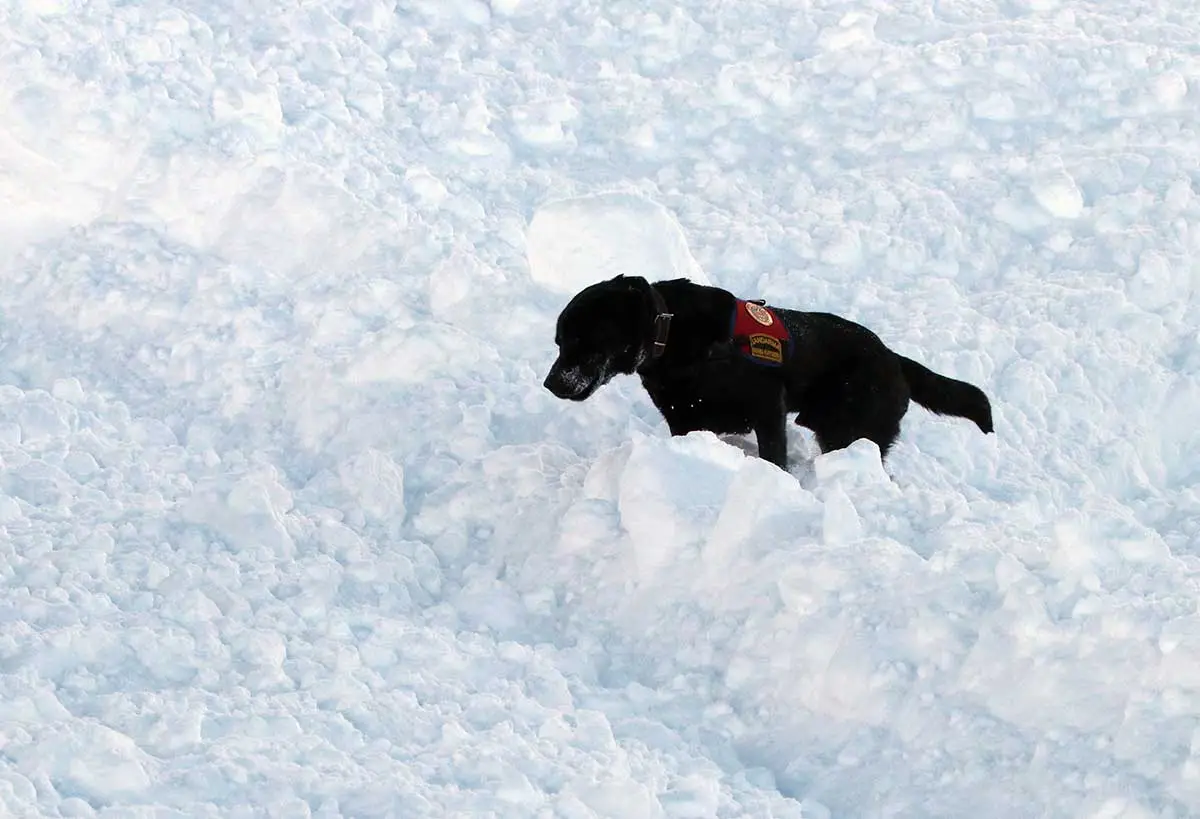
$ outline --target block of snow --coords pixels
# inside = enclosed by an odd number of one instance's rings
[[[690,252],[686,238],[676,218],[663,206],[640,196],[624,193],[604,193],[549,202],[538,208],[528,228],[527,257],[531,277],[541,286],[558,293],[571,294],[589,284],[621,274],[644,277],[651,281],[684,277],[704,285],[709,282]]]

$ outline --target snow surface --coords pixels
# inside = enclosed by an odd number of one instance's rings
[[[570,3],[560,0],[20,1],[0,7],[0,815],[19,817],[981,817],[1183,818],[1200,812],[1200,11],[1191,3],[1060,0],[706,0]],[[748,296],[851,316],[932,368],[980,383],[996,401],[997,435],[913,408],[884,474],[869,443],[817,458],[807,433],[790,428],[794,475],[746,455],[753,443],[701,434],[672,440],[634,379],[619,379],[582,406],[557,401],[539,385],[553,354],[553,318],[576,286],[615,273],[695,276]]]

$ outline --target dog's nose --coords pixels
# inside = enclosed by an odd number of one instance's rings
[[[558,367],[552,367],[550,371],[543,382],[543,386],[558,398],[563,399],[570,398],[575,392],[575,390],[570,382],[564,376],[562,370]]]

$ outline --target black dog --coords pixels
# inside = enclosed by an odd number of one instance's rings
[[[543,384],[557,397],[582,402],[616,374],[637,374],[674,436],[702,429],[720,434],[756,434],[759,456],[785,469],[787,465],[786,414],[798,413],[794,422],[813,431],[822,452],[843,448],[861,437],[875,441],[884,457],[897,437],[911,398],[934,413],[969,418],[986,434],[994,431],[989,398],[974,385],[940,375],[888,348],[873,332],[858,324],[831,314],[769,308],[759,302],[743,302],[727,291],[681,279],[650,283],[644,278],[621,276],[586,287],[570,301],[558,317],[555,340],[560,352]]]

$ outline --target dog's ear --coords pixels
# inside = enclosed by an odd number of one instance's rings
[[[648,280],[640,276],[627,276],[621,273],[611,281],[624,285],[626,290],[643,291],[648,285]]]

